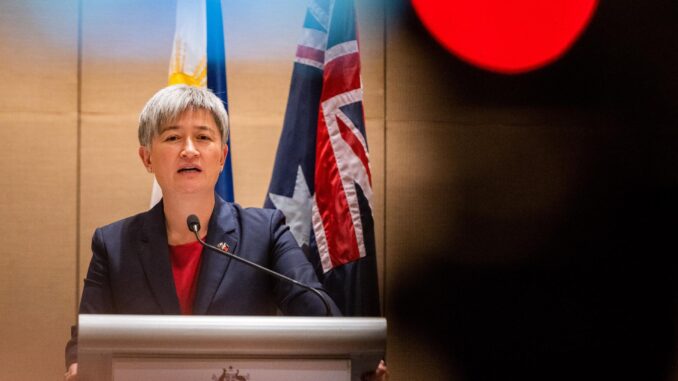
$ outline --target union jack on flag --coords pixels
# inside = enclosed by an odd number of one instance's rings
[[[307,10],[302,37],[298,45],[285,118],[265,207],[280,209],[285,214],[287,223],[300,246],[304,249],[328,292],[346,316],[375,316],[380,314],[372,205],[372,187],[362,101],[363,97],[360,75],[360,60],[353,0],[313,0]]]

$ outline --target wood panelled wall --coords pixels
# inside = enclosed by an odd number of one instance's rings
[[[63,342],[73,318],[75,297],[74,276],[76,270],[77,170],[78,145],[77,128],[77,37],[78,14],[76,1],[63,1],[57,14],[64,22],[45,28],[55,14],[38,11],[23,2],[0,2],[0,79],[2,90],[0,97],[0,130],[5,144],[0,156],[3,163],[0,173],[0,215],[3,221],[0,246],[0,324],[3,339],[0,345],[0,366],[3,370],[0,378],[10,380],[37,378],[58,380],[63,371]]]

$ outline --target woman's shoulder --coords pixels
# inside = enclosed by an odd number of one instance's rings
[[[258,219],[271,220],[275,216],[281,212],[276,209],[265,208],[257,207],[244,207],[239,204],[235,203],[228,203],[232,209],[234,213],[241,219]]]
[[[144,225],[144,221],[152,217],[153,209],[147,211],[141,212],[98,227],[95,229],[107,233],[112,232],[117,232],[129,230],[137,230]]]

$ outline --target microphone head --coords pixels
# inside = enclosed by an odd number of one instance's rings
[[[190,231],[194,232],[198,232],[200,229],[200,221],[199,219],[196,215],[192,214],[187,217],[187,225]]]

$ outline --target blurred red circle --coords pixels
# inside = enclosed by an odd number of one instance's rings
[[[411,0],[414,8],[425,26],[440,43],[456,55],[474,65],[490,70],[503,73],[521,73],[541,67],[555,61],[569,49],[588,24],[597,6],[598,0]]]

